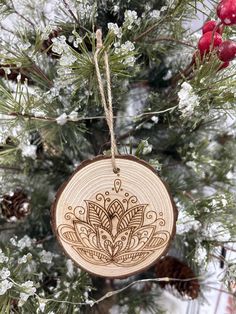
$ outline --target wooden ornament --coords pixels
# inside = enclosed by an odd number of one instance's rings
[[[149,267],[156,262],[159,257],[165,253],[175,232],[175,227],[177,212],[165,185],[151,166],[145,162],[131,155],[116,156],[116,162],[120,171],[116,173],[112,170],[111,157],[99,156],[91,160],[83,161],[71,177],[59,190],[52,208],[52,225],[55,233],[62,247],[69,257],[76,262],[78,266],[95,275],[113,278],[123,278],[139,272]]]

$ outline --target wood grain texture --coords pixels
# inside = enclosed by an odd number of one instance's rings
[[[116,156],[117,165],[121,171],[116,175],[113,171],[110,157],[100,156],[82,163],[73,174],[68,181],[64,183],[58,192],[52,208],[52,226],[59,241],[64,250],[71,259],[75,261],[78,266],[95,275],[113,278],[123,278],[139,272],[151,266],[161,256],[166,252],[173,236],[174,236],[177,213],[175,206],[165,185],[152,167],[145,162],[131,155]]]

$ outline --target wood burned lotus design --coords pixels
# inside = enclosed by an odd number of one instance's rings
[[[114,182],[113,192],[98,193],[93,200],[85,200],[86,207],[78,206],[74,208],[70,207],[65,215],[66,220],[70,220],[70,224],[61,224],[58,228],[58,233],[61,239],[70,244],[80,257],[93,264],[102,265],[114,264],[121,267],[128,267],[133,266],[142,262],[156,250],[166,246],[170,238],[169,232],[164,230],[165,221],[161,212],[158,217],[156,212],[148,209],[149,204],[138,204],[138,200],[136,196],[130,196],[129,193],[122,193],[121,180],[117,179]]]

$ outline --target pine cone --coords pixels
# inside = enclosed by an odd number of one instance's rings
[[[28,83],[32,83],[32,81],[27,75],[22,73],[23,72],[27,72],[27,70],[26,68],[22,68],[15,66],[17,65],[11,64],[0,64],[0,77],[4,77],[3,78],[7,77],[8,80],[12,81],[17,82],[17,78],[20,73],[21,75],[21,82],[22,84],[25,80],[26,78],[28,81]],[[6,74],[4,68],[8,68],[12,71],[11,72],[10,74]]]
[[[2,213],[3,216],[8,219],[15,217],[18,219],[21,219],[25,217],[30,214],[31,210],[30,206],[30,202],[27,195],[21,188],[16,188],[15,192],[3,195],[0,205]]]
[[[155,268],[156,277],[160,278],[165,277],[181,279],[186,279],[195,278],[196,276],[190,267],[181,261],[174,257],[169,256],[165,256],[165,257],[161,259],[156,263]],[[167,288],[170,284],[171,288],[170,292],[174,293],[174,287],[178,293],[182,297],[190,297],[191,299],[195,299],[198,297],[200,290],[200,285],[198,279],[194,279],[187,281],[178,281],[160,282],[159,285],[163,288]]]

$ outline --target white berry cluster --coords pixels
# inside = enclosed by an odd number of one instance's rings
[[[138,16],[136,11],[132,10],[126,10],[124,14],[124,27],[126,27],[130,30],[136,26],[138,26],[140,23],[140,18]]]
[[[63,35],[52,39],[53,44],[52,49],[52,51],[60,55],[61,55],[60,61],[60,65],[63,66],[69,66],[73,64],[77,59],[73,53],[70,47],[66,42],[66,37]]]
[[[66,113],[61,114],[58,118],[57,116],[56,120],[57,124],[61,125],[61,126],[65,124],[69,121],[75,121],[73,122],[79,121],[78,112],[73,110],[68,116]]]
[[[115,54],[120,55],[127,55],[123,61],[123,63],[128,65],[129,66],[133,66],[135,62],[136,58],[132,55],[129,55],[129,53],[135,50],[135,47],[133,43],[129,41],[124,42],[126,43],[121,44],[118,42],[114,44],[115,48]]]
[[[187,82],[183,82],[185,83],[182,83],[180,91],[178,92],[179,102],[179,109],[181,112],[182,117],[186,118],[187,117],[192,117],[194,113],[194,110],[199,106],[200,102],[198,95],[196,95],[194,91],[192,86]]]

